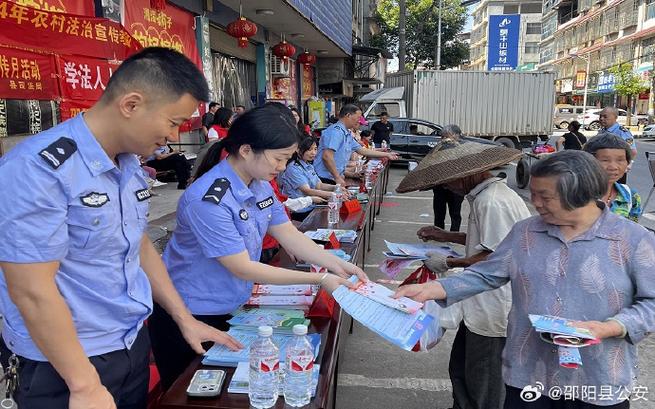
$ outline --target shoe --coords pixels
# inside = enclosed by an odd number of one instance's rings
[[[155,180],[152,185],[154,187],[160,187],[166,185],[167,185],[167,183],[158,181],[159,180]]]

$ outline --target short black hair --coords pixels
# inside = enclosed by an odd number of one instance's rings
[[[342,118],[348,116],[346,115],[354,114],[359,111],[361,111],[360,107],[354,104],[346,104],[340,109],[339,114],[339,118]]]
[[[170,48],[158,47],[148,47],[126,59],[113,74],[108,83],[101,100],[110,101],[122,94],[134,91],[140,91],[158,101],[165,100],[177,100],[187,93],[199,101],[209,101],[209,89],[203,74],[194,63],[182,54]]]
[[[388,112],[387,111],[383,111],[382,113],[381,111],[380,117],[385,116],[389,116]]]
[[[360,136],[363,138],[372,136],[373,132],[374,131],[368,130],[363,130],[362,132],[361,130]]]
[[[230,125],[230,120],[233,114],[231,110],[224,107],[220,107],[214,115],[214,119],[211,125],[217,125],[223,128],[228,128]]]
[[[210,102],[208,108],[210,111],[213,107],[217,106],[220,106],[220,104],[216,102]]]

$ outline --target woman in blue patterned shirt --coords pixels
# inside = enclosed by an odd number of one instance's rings
[[[633,221],[637,222],[642,213],[641,198],[637,191],[624,184],[617,182],[623,177],[627,171],[631,162],[632,153],[631,148],[622,138],[614,134],[607,132],[601,132],[587,143],[584,147],[584,151],[594,155],[609,178],[607,193],[603,196],[603,200],[613,213],[628,218]]]
[[[507,341],[503,354],[503,376],[507,391],[504,409],[587,409],[597,407],[628,409],[630,398],[643,397],[643,387],[637,385],[638,365],[636,344],[655,330],[655,236],[639,225],[610,212],[601,199],[606,192],[608,183],[607,175],[592,155],[579,151],[562,151],[538,162],[532,169],[530,186],[532,201],[539,215],[517,223],[505,239],[487,260],[471,266],[463,272],[425,284],[404,286],[397,291],[396,296],[408,296],[419,301],[437,299],[448,305],[511,282],[513,304],[508,317]],[[553,315],[576,321],[575,326],[589,329],[602,342],[579,349],[583,365],[576,369],[560,367],[557,346],[543,341],[531,325],[529,314]]]

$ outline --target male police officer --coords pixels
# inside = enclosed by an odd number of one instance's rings
[[[614,107],[606,107],[599,113],[599,121],[602,127],[602,128],[598,133],[606,131],[621,137],[630,145],[632,152],[632,160],[628,168],[629,171],[637,154],[636,144],[633,136],[627,128],[617,123],[618,115],[619,111]],[[619,183],[626,183],[627,177],[627,171],[621,180],[619,180]]]
[[[112,76],[100,101],[89,111],[21,143],[0,160],[0,208],[4,209],[0,223],[0,301],[5,320],[0,351],[4,364],[12,351],[20,358],[19,386],[14,395],[20,408],[145,408],[149,373],[149,338],[142,324],[151,312],[153,297],[175,320],[187,341],[198,354],[202,352],[201,342],[214,341],[236,349],[241,346],[227,335],[193,319],[175,290],[159,255],[145,233],[149,194],[135,154],[149,156],[157,148],[177,139],[179,125],[190,116],[200,101],[207,101],[208,89],[201,72],[184,56],[172,50],[161,48],[148,48],[127,59]]]

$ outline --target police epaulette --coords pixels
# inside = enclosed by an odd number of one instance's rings
[[[62,137],[44,149],[39,154],[54,170],[58,169],[73,153],[77,151],[77,147],[75,141],[69,138]]]
[[[215,180],[203,197],[202,201],[208,201],[213,203],[217,205],[220,204],[222,198],[225,194],[231,185],[229,181],[225,178],[220,178]]]
[[[620,127],[619,125],[619,128],[620,130],[625,132],[629,131],[626,127],[621,125]]]

